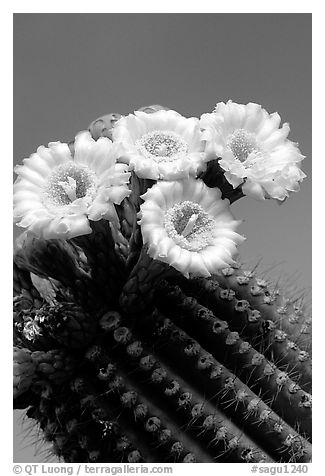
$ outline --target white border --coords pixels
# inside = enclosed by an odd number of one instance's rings
[[[3,337],[0,348],[1,354],[1,369],[3,377],[3,389],[1,393],[2,413],[2,452],[5,466],[9,465],[9,471],[4,474],[12,474],[12,433],[11,390],[12,373],[11,368],[11,355],[12,349],[11,334],[12,255],[12,213],[11,209],[12,197],[11,175],[12,163],[12,36],[12,13],[115,13],[119,12],[138,13],[209,13],[313,13],[313,19],[313,198],[313,298],[314,330],[313,335],[314,363],[314,414],[313,421],[314,427],[313,462],[308,474],[320,474],[324,439],[322,425],[324,421],[324,356],[323,352],[325,331],[324,324],[325,319],[323,298],[325,277],[322,264],[324,257],[323,247],[324,235],[324,200],[322,192],[325,188],[323,181],[325,176],[324,165],[325,161],[324,138],[325,133],[324,102],[324,37],[325,21],[324,12],[320,1],[283,1],[273,0],[271,4],[254,1],[229,1],[225,2],[203,1],[193,3],[166,0],[161,4],[135,1],[131,2],[121,1],[115,2],[103,1],[89,2],[81,1],[70,3],[66,0],[58,0],[54,2],[28,1],[12,1],[12,3],[1,6],[0,26],[2,51],[1,68],[1,144],[1,174],[3,178],[0,189],[1,197],[2,231],[1,236],[2,264],[1,283],[0,288],[2,292],[2,322],[6,330],[9,321],[9,338]],[[222,468],[224,474],[247,473],[242,465],[236,465],[235,473],[231,473]],[[189,474],[200,469],[195,465],[183,466]],[[205,465],[204,469],[207,473],[209,465]],[[179,474],[180,468],[174,473]]]
[[[211,12],[220,13],[310,13],[312,9],[313,0],[308,2],[300,0],[291,1],[289,0],[272,0],[272,2],[266,2],[247,0],[228,0],[224,2],[209,0],[196,1],[168,0],[161,2],[144,1],[142,0],[132,1],[121,0],[117,1],[97,0],[93,2],[82,0],[75,2],[62,0],[45,2],[38,0],[29,1],[19,0],[12,1],[13,6],[9,11],[23,13],[34,13],[38,12],[51,13],[121,13],[127,12],[132,13],[207,13]]]

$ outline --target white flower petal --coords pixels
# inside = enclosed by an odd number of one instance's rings
[[[21,220],[16,225],[23,228],[27,228],[29,231],[36,232],[40,237],[41,233],[42,227],[47,224],[53,219],[53,215],[49,214],[45,209],[38,209],[25,214]]]
[[[42,145],[37,148],[37,153],[40,158],[51,168],[58,165],[59,164],[63,162],[57,157],[54,157],[54,156],[49,148],[47,148],[43,145]]]
[[[142,217],[140,223],[142,224],[153,223],[157,223],[157,224],[162,222],[164,214],[161,210],[157,211],[148,209],[149,208],[146,209],[142,207]]]
[[[126,190],[125,186],[124,185],[120,185],[120,186],[111,187],[107,189],[108,194],[110,199],[113,203],[120,204],[124,198],[130,194],[131,192],[130,190]]]
[[[227,257],[224,249],[219,247],[216,249],[218,249],[218,253],[217,254],[214,248],[213,250],[211,246],[207,249],[202,251],[201,255],[204,262],[209,272],[212,274],[216,273],[216,271],[223,268],[228,266],[229,264],[228,257]]]
[[[246,115],[245,120],[243,124],[243,128],[248,131],[253,132],[259,127],[262,122],[263,116],[263,111],[260,105],[253,103],[249,103],[246,107]]]
[[[52,220],[49,224],[43,231],[43,239],[70,239],[79,236],[92,233],[92,231],[87,218],[85,215],[72,215],[62,218],[56,218]]]
[[[17,175],[22,179],[25,179],[26,181],[31,183],[39,187],[41,187],[45,184],[45,180],[44,178],[39,172],[32,169],[27,165],[28,166],[22,165],[17,165],[14,170]]]
[[[174,243],[172,239],[167,236],[165,236],[161,238],[159,245],[159,255],[157,255],[161,258],[165,258],[167,257],[170,250],[174,247]]]
[[[157,163],[152,163],[147,159],[145,159],[140,155],[136,153],[133,156],[133,152],[129,160],[130,170],[134,170],[138,177],[142,178],[146,178],[154,180],[159,180],[159,167]]]
[[[14,188],[14,198],[13,200],[14,204],[23,201],[27,200],[32,201],[37,201],[41,206],[41,202],[39,194],[39,190],[38,188],[35,190],[27,188],[28,187],[24,188],[20,187],[21,188]]]
[[[237,175],[230,172],[225,172],[224,175],[227,180],[233,187],[233,188],[237,188],[242,182],[243,184],[243,178]]]
[[[94,201],[92,205],[88,208],[88,218],[93,221],[97,221],[103,219],[109,220],[111,222],[118,224],[119,222],[118,216],[115,208],[113,204],[109,202],[105,202],[103,203],[99,201]]]
[[[249,196],[258,200],[264,200],[265,198],[265,194],[261,185],[257,183],[252,182],[248,180],[242,185],[242,190],[245,195]]]
[[[58,141],[56,142],[49,142],[48,146],[53,157],[57,165],[66,163],[68,161],[72,159],[70,150],[67,144]]]
[[[51,171],[51,167],[49,163],[43,160],[39,155],[34,153],[30,157],[23,160],[23,164],[36,172],[42,176],[42,177],[46,178]]]
[[[25,199],[21,201],[14,207],[14,218],[20,218],[24,216],[30,209],[34,209],[35,210],[43,208],[43,206],[40,202],[39,200],[27,200]]]
[[[190,254],[191,262],[189,267],[190,271],[193,275],[205,277],[210,277],[211,275],[205,263],[203,259],[202,261],[202,257],[198,252],[194,252]]]
[[[274,181],[270,180],[271,181],[263,181],[263,188],[267,193],[268,194],[274,198],[279,200],[283,200],[289,195],[285,188],[278,183]]]
[[[274,132],[279,128],[281,122],[281,118],[278,113],[273,113],[269,115],[268,116],[265,110],[264,115],[264,120],[260,120],[260,123],[257,123],[255,128],[256,132],[256,136],[259,141],[263,141],[265,140]]]
[[[281,129],[278,129],[271,134],[268,138],[263,141],[263,145],[266,150],[271,150],[276,147],[282,144],[287,137],[290,131],[290,129],[289,124],[285,123],[282,127]]]
[[[74,160],[78,163],[82,165],[88,165],[93,159],[93,151],[95,142],[91,135],[89,131],[82,131],[76,135],[74,145]]]

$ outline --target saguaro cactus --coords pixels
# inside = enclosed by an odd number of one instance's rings
[[[160,106],[148,106],[129,116],[108,115],[95,121],[70,144],[50,143],[48,148],[42,147],[16,170],[19,176],[15,185],[15,218],[26,230],[18,240],[14,256],[14,408],[27,408],[27,416],[38,424],[58,457],[67,462],[306,462],[311,461],[311,321],[302,301],[290,299],[275,285],[240,265],[234,258],[242,238],[235,230],[239,224],[231,214],[229,204],[245,196],[282,200],[295,190],[304,176],[297,164],[302,158],[296,145],[288,141],[286,124],[280,130],[277,114],[269,115],[256,104],[240,105],[219,103],[213,113],[189,119]]]

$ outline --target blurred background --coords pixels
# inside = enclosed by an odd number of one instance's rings
[[[311,14],[185,14],[74,14],[14,14],[14,163],[18,163],[35,151],[38,146],[55,140],[68,141],[79,131],[87,128],[91,120],[109,112],[129,113],[144,105],[161,104],[176,110],[185,116],[198,116],[212,110],[217,102],[231,100],[241,103],[255,102],[264,106],[268,112],[279,112],[283,121],[291,124],[289,139],[298,143],[305,158],[302,167],[307,176],[299,193],[293,195],[280,206],[274,201],[259,202],[247,197],[231,206],[236,218],[245,220],[238,230],[248,238],[241,248],[241,259],[248,269],[258,264],[258,269],[277,280],[281,275],[285,284],[297,295],[304,293],[309,301],[311,285],[311,102]],[[38,462],[53,461],[36,430],[31,429],[30,423],[24,421],[24,411],[14,411],[14,462]],[[15,227],[14,237],[21,231]]]

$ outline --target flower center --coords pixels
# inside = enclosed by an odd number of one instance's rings
[[[57,207],[68,206],[76,200],[81,198],[85,198],[91,200],[94,196],[96,192],[96,186],[97,182],[95,174],[88,168],[71,161],[69,163],[60,165],[54,168],[47,181],[44,191],[44,202],[49,207]]]
[[[215,221],[199,204],[192,202],[186,201],[182,203],[174,206],[166,212],[164,225],[168,236],[174,240],[178,245],[190,251],[198,251],[211,244],[215,236]]]
[[[157,130],[144,134],[141,138],[137,140],[135,144],[140,153],[144,155],[145,157],[156,161],[156,162],[167,161],[173,161],[180,155],[187,153],[188,149],[188,144],[184,140],[184,139],[177,134],[171,131],[161,131]]]
[[[243,162],[247,159],[250,153],[255,152],[259,152],[259,148],[257,144],[256,138],[254,134],[250,133],[243,129],[236,129],[227,139],[227,146],[232,152],[235,158]]]

